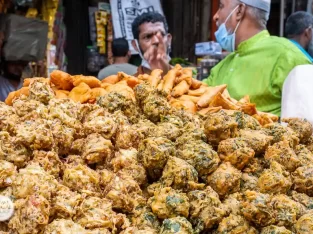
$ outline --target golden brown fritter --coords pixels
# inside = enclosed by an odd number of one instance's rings
[[[207,181],[208,185],[209,185],[222,197],[226,196],[225,195],[237,192],[240,190],[240,180],[242,173],[228,162],[227,162],[220,165],[217,170],[210,175],[208,176]]]
[[[148,204],[149,204],[151,208],[153,213],[156,214],[159,219],[162,219],[173,218],[177,216],[180,216],[188,218],[190,205],[189,200],[186,194],[175,190],[170,187],[166,187],[159,190],[154,193],[154,196],[149,199]]]
[[[170,157],[168,160],[161,177],[160,181],[161,187],[171,187],[175,189],[185,191],[183,192],[188,192],[192,190],[198,189],[202,189],[204,186],[204,184],[198,184],[198,174],[194,167],[183,160],[175,157]]]
[[[226,111],[226,113],[233,117],[237,123],[239,129],[244,129],[257,130],[261,129],[261,125],[260,124],[256,119],[249,115],[242,113],[244,112],[235,111],[232,113],[231,114]]]
[[[264,157],[259,157],[261,158],[255,157],[253,158],[252,158],[248,164],[243,170],[244,173],[246,173],[259,177],[260,175],[264,170],[266,163]]]
[[[53,119],[51,123],[51,130],[53,135],[54,141],[54,147],[58,154],[62,156],[64,155],[68,155],[74,141],[75,130],[72,128],[70,128],[63,124],[62,123],[59,119]]]
[[[164,167],[167,161],[170,156],[174,156],[176,152],[174,144],[169,140],[165,138],[147,138],[140,143],[138,151],[138,160],[145,168],[148,174],[151,178],[151,179],[155,180],[159,179],[162,173]]]
[[[313,152],[313,137],[312,135],[306,143],[306,146],[309,151],[311,151],[312,154]]]
[[[167,219],[164,220],[159,234],[170,234],[174,233],[185,234],[193,234],[194,232],[194,231],[191,224],[186,218],[177,216],[179,217]]]
[[[291,227],[292,225],[296,223],[297,219],[301,217],[302,214],[303,216],[303,206],[300,204],[294,201],[287,196],[282,194],[278,195],[276,195],[272,198],[270,203],[269,204],[274,210],[275,218],[275,222],[278,226],[282,226]]]
[[[297,145],[295,151],[299,160],[300,160],[301,166],[312,165],[313,163],[313,153],[304,145]]]
[[[113,233],[119,233],[118,231],[125,229],[129,226],[129,221],[125,215],[115,213],[112,209],[112,203],[108,200],[104,198],[104,199],[97,197],[86,197],[83,201],[77,208],[77,213],[73,220],[85,228],[89,229],[100,228],[104,228],[108,229]]]
[[[50,151],[41,151],[35,150],[33,153],[33,158],[32,162],[37,163],[47,172],[51,175],[55,177],[57,179],[59,178],[60,174],[63,170],[63,164],[59,158],[58,154],[56,152]]]
[[[72,165],[70,164],[65,168],[63,178],[63,184],[73,190],[78,192],[95,195],[93,194],[99,195],[100,191],[100,185],[99,187],[100,179],[100,175],[95,171],[89,168],[88,166],[79,164],[80,165]]]
[[[260,190],[258,186],[258,177],[255,176],[251,174],[247,173],[242,173],[240,184],[240,191],[243,192],[249,190],[258,191]]]
[[[56,193],[58,184],[54,177],[46,172],[43,168],[38,165],[39,164],[29,164],[26,168],[20,169],[13,182],[12,187],[13,191],[13,195],[17,198],[25,198],[35,193],[42,196],[50,201],[53,195]]]
[[[290,148],[288,141],[284,141],[276,143],[273,146],[269,146],[264,156],[265,159],[270,162],[275,161],[284,166],[287,171],[292,172],[296,170],[300,165],[300,161],[299,159],[292,148]]]
[[[297,135],[291,128],[282,126],[281,124],[277,123],[273,123],[265,125],[263,131],[267,133],[269,135],[273,137],[273,143],[276,143],[282,141],[288,141],[290,145],[290,147],[294,148],[295,146],[299,144],[299,139]]]
[[[93,134],[88,135],[85,141],[82,152],[82,156],[87,163],[88,164],[93,164],[103,162],[107,160],[108,162],[111,158],[113,153],[113,146],[110,140],[107,140],[97,133],[93,133]]]
[[[87,230],[86,234],[111,234],[111,233],[108,229],[104,228],[97,228],[93,229]]]
[[[220,112],[209,115],[205,123],[204,124],[205,133],[208,139],[208,142],[212,145],[217,146],[220,142],[229,138],[232,138],[237,136],[238,132],[238,125],[235,120],[235,119],[226,114],[226,112],[222,111],[220,111]]]
[[[308,196],[308,195],[301,193],[297,193],[296,191],[292,191],[291,194],[291,198],[295,201],[301,204],[309,210],[313,210],[313,198]]]
[[[192,139],[186,141],[182,141],[186,138],[181,139],[177,139],[177,157],[180,158],[184,160],[193,166],[194,166],[198,173],[200,177],[205,177],[216,170],[220,161],[220,160],[217,154],[212,148],[211,146],[200,140],[196,140]]]
[[[258,180],[258,188],[259,186],[261,192],[263,193],[276,194],[283,193],[281,194],[286,194],[289,190],[291,187],[292,183],[290,173],[285,170],[284,167],[275,161],[273,161],[272,163],[271,161],[270,169],[266,169],[260,176]]]
[[[16,111],[13,107],[7,106],[4,102],[0,102],[0,131],[6,131],[10,133],[14,133],[15,131],[15,126],[20,122],[20,118],[19,117],[16,113]]]
[[[300,167],[294,172],[292,174],[293,184],[294,188],[297,192],[304,193],[310,196],[313,196],[313,166],[311,165],[307,165],[309,166]]]
[[[239,136],[248,144],[248,147],[252,148],[255,152],[256,155],[259,155],[265,152],[265,151],[268,147],[270,144],[273,138],[267,135],[261,130],[240,130]]]
[[[157,233],[159,232],[154,229],[148,227],[140,228],[140,229],[137,227],[130,227],[120,233],[121,234],[159,234]]]
[[[188,193],[190,204],[190,221],[194,226],[197,233],[202,231],[211,229],[215,224],[219,223],[226,214],[218,195],[211,187],[207,186],[205,190],[195,190]]]
[[[285,118],[281,121],[284,122],[288,123],[288,127],[289,127],[296,133],[302,144],[306,143],[312,135],[313,133],[313,129],[312,125],[309,121],[305,119],[295,118]]]
[[[17,115],[21,118],[22,121],[28,120],[32,120],[37,118],[41,118],[48,119],[48,109],[45,105],[38,101],[34,100],[30,100],[24,96],[23,96],[13,101],[13,106],[15,110]]]
[[[175,141],[182,133],[182,129],[178,127],[177,126],[177,125],[167,122],[162,122],[164,123],[159,123],[153,130],[152,129],[151,136],[156,137],[163,137],[168,139],[172,141]]]
[[[59,185],[58,189],[55,196],[53,198],[51,204],[50,216],[54,218],[54,219],[59,218],[65,218],[65,219],[69,218],[69,219],[73,218],[76,213],[76,207],[80,204],[83,199],[83,196],[76,192],[71,191],[68,187],[61,185]]]
[[[132,225],[133,225],[141,229],[150,228],[148,229],[155,230],[157,234],[158,233],[161,225],[156,215],[152,212],[150,207],[140,205],[134,209],[133,212],[133,216],[132,214],[131,219]]]
[[[4,188],[12,185],[13,181],[14,180],[17,173],[16,166],[13,164],[9,162],[4,160],[0,160],[0,188]]]
[[[110,140],[115,136],[117,128],[117,125],[112,116],[111,116],[107,114],[106,116],[98,116],[90,120],[83,123],[84,131],[88,134],[98,133],[99,134],[106,139]]]
[[[224,162],[229,162],[235,167],[240,170],[242,170],[250,161],[253,157],[254,157],[255,153],[253,149],[249,147],[245,140],[241,138],[231,138],[220,142],[219,146],[218,147],[218,152],[220,159]]]
[[[197,128],[203,128],[203,126],[204,124],[202,119],[198,116],[186,111],[182,109],[181,110],[173,109],[172,108],[171,113],[176,116],[177,116],[183,121],[184,125],[190,124],[196,127]]]
[[[196,127],[195,125],[191,123],[187,123],[184,127],[183,129],[183,133],[180,137],[176,139],[176,143],[178,146],[182,145],[191,141],[202,141],[206,143],[207,142],[207,138],[204,132],[204,130],[205,129]]]
[[[256,234],[258,233],[256,229],[254,227],[250,226],[248,222],[242,216],[238,215],[231,214],[230,216],[223,219],[219,224],[217,231],[217,233],[230,234]]]
[[[62,219],[57,219],[55,220],[46,226],[43,234],[56,234],[54,233],[61,234],[87,234],[87,232],[82,226],[78,224],[73,222],[72,220]]]
[[[48,121],[43,119],[35,119],[37,120],[26,121],[17,125],[16,130],[16,132],[17,142],[23,144],[33,150],[50,150],[52,149],[54,145],[54,141],[53,136],[50,125]]]
[[[250,222],[251,222],[260,227],[263,227],[268,226],[275,223],[275,214],[272,206],[269,205],[271,201],[271,195],[259,193],[255,191],[247,191],[243,193],[243,200],[241,203],[241,207],[242,215]]]
[[[313,213],[311,212],[309,213],[304,215],[296,222],[295,227],[297,234],[309,234],[313,233]]]
[[[149,94],[153,92],[154,90],[151,86],[145,83],[142,83],[138,85],[134,88],[135,96],[137,100],[141,105],[143,101],[147,98]]]
[[[112,165],[114,173],[120,172],[118,173],[130,176],[140,185],[144,185],[147,181],[147,178],[145,168],[140,164],[139,163],[137,159],[137,150],[133,149],[128,149],[130,150],[119,150],[115,155],[110,164]]]
[[[46,105],[48,104],[50,100],[54,98],[55,96],[54,92],[49,84],[45,81],[38,80],[35,82],[31,82],[29,86],[29,99],[38,101]]]
[[[82,165],[86,165],[86,164],[83,158],[79,155],[71,155],[67,156],[64,160],[64,167],[66,167],[70,165],[76,165],[76,166],[80,164]]]
[[[139,121],[141,112],[137,104],[132,100],[130,100],[126,98],[121,94],[117,92],[111,92],[106,95],[99,98],[97,102],[97,104],[107,110],[111,113],[113,113],[119,110],[122,111],[125,116],[128,117],[131,122],[135,123]]]
[[[15,212],[14,215],[9,222],[9,227],[11,230],[20,234],[25,234],[34,233],[32,234],[42,233],[49,220],[49,215],[50,205],[47,199],[37,194],[29,196],[25,199],[21,199],[17,200],[14,204],[15,208]]]
[[[226,199],[224,200],[222,205],[224,210],[227,215],[232,214],[237,215],[241,215],[241,209],[240,205],[243,198],[242,194],[240,193],[233,193],[226,197]]]
[[[111,171],[110,170],[101,168],[102,169],[97,168],[97,171],[100,176],[100,185],[103,190],[107,185],[108,184],[112,181],[115,176],[115,174]]]
[[[260,234],[291,234],[293,233],[284,227],[281,227],[273,225],[266,227],[262,229]]]
[[[109,200],[112,201],[112,205],[114,209],[120,210],[126,212],[131,213],[138,203],[145,202],[142,196],[142,192],[139,185],[138,184],[131,176],[124,176],[123,178],[117,175],[116,174],[113,178],[107,185],[103,191],[103,196]]]

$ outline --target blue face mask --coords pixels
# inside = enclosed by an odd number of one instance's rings
[[[216,36],[217,41],[225,51],[234,52],[235,50],[235,44],[236,36],[236,32],[241,22],[242,21],[238,22],[238,23],[233,33],[229,33],[229,32],[226,27],[226,24],[229,19],[239,6],[239,4],[230,14],[222,25],[220,25],[218,29],[215,33],[215,38]]]

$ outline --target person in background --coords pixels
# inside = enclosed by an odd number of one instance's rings
[[[313,18],[312,14],[306,12],[300,11],[292,14],[287,20],[285,30],[286,37],[299,48],[304,55],[311,61],[312,64],[313,60]]]
[[[112,43],[112,51],[114,59],[114,63],[104,68],[99,72],[98,77],[99,80],[102,80],[107,77],[112,75],[116,75],[119,72],[123,72],[129,75],[132,75],[137,72],[137,67],[128,63],[131,56],[131,53],[129,49],[129,45],[127,40],[123,38],[117,38],[119,39],[114,39]]]
[[[28,62],[22,61],[6,61],[2,58],[1,65],[0,86],[0,101],[4,102],[7,97],[9,93],[15,91],[19,89],[23,86],[23,82],[22,75],[25,68],[28,64]]]
[[[137,17],[132,24],[132,31],[134,38],[132,44],[135,49],[139,54],[142,59],[142,63],[139,67],[136,75],[143,74],[150,74],[152,70],[157,69],[163,70],[163,74],[165,74],[171,69],[169,53],[170,53],[172,37],[168,32],[168,25],[164,16],[159,13],[155,12],[148,12],[150,13],[145,13]]]
[[[218,29],[215,35],[222,48],[232,53],[211,70],[211,75],[204,82],[211,86],[215,86],[223,84],[227,84],[230,93],[232,97],[239,100],[246,95],[250,96],[251,102],[255,103],[258,110],[274,114],[280,116],[281,112],[281,108],[282,90],[284,82],[291,70],[298,65],[310,64],[309,59],[291,42],[284,38],[272,37],[266,29],[266,25],[269,18],[271,1],[269,0],[220,0],[219,9],[214,18],[218,27]]]

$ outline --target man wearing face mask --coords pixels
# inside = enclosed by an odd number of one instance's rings
[[[313,27],[313,18],[312,14],[305,12],[301,11],[293,13],[288,19],[287,19],[285,32],[288,39],[290,39],[301,51],[312,63],[313,61]]]
[[[214,86],[223,84],[227,84],[231,96],[239,100],[245,95],[249,95],[252,102],[256,104],[258,110],[275,114],[280,116],[281,110],[282,87],[287,76],[292,69],[298,65],[306,64],[310,63],[309,59],[291,42],[284,38],[272,37],[266,29],[266,25],[269,17],[271,0],[220,0],[219,9],[214,18],[218,26],[218,30],[215,34],[217,41],[221,44],[222,48],[232,53],[216,66],[212,69],[210,77],[204,81],[209,85]]]
[[[170,59],[169,55],[172,37],[168,32],[168,26],[165,17],[160,14],[156,12],[148,12],[150,13],[145,13],[137,17],[132,24],[132,30],[134,38],[132,42],[133,46],[139,54],[142,59],[142,63],[138,70],[136,75],[143,74],[150,74],[152,70],[157,69],[163,70],[163,74],[165,74],[169,71],[171,67],[169,63]]]

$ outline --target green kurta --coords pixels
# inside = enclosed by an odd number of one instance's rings
[[[281,110],[282,87],[285,80],[292,69],[298,65],[309,64],[311,63],[298,48],[287,39],[270,36],[269,32],[265,30],[248,40],[243,42],[238,46],[238,50],[232,53],[212,69],[210,77],[203,81],[211,86],[215,86],[223,84],[227,84],[230,95],[234,98],[238,100],[246,95],[250,96],[251,102],[256,104],[258,110],[275,114],[280,116]]]

